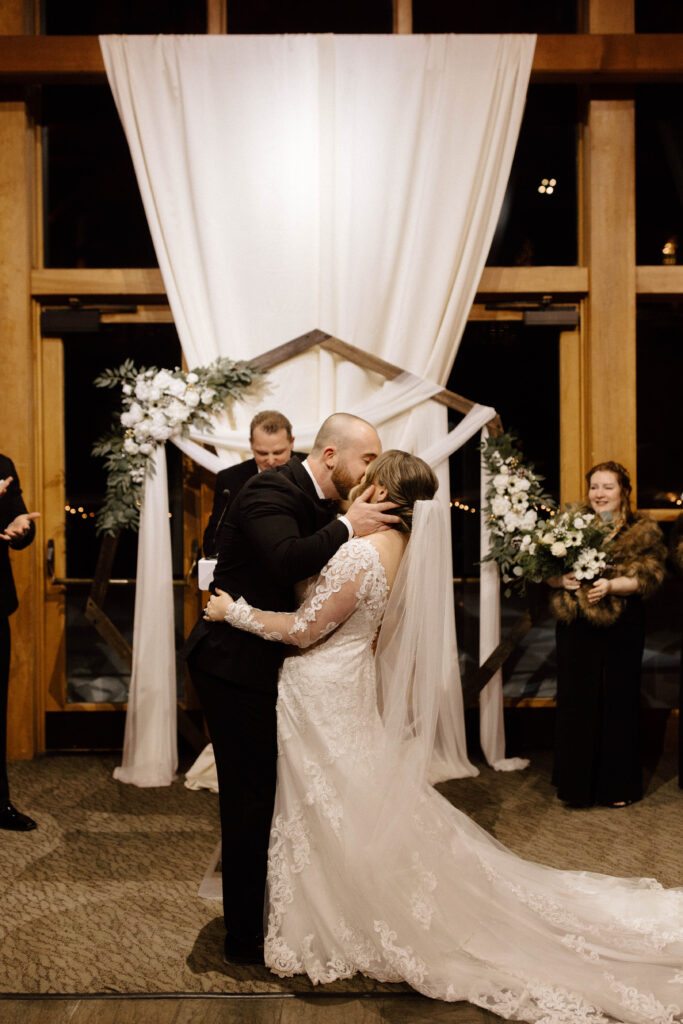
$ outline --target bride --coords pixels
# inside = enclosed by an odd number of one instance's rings
[[[433,790],[435,747],[440,746],[449,705],[442,699],[451,651],[443,644],[445,615],[453,615],[445,515],[433,499],[438,483],[427,463],[403,452],[387,451],[370,466],[360,488],[375,484],[374,500],[397,502],[398,527],[344,544],[312,583],[300,608],[291,614],[262,611],[220,593],[209,600],[206,616],[299,648],[282,666],[279,682],[277,794],[269,847],[266,965],[280,977],[306,973],[314,983],[327,983],[360,972],[379,981],[405,981],[425,995],[448,1001],[467,1000],[507,1018],[547,1024],[601,1024],[609,1021],[672,1024],[683,1019],[683,888],[665,890],[654,879],[625,879],[578,871],[560,871],[519,858]]]

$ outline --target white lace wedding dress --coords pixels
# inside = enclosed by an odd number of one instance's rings
[[[234,625],[302,647],[281,669],[278,709],[279,756],[277,794],[269,853],[269,907],[265,963],[281,977],[305,973],[317,984],[350,977],[357,971],[381,981],[405,981],[422,993],[445,1001],[467,1000],[505,1017],[543,1024],[596,1024],[613,1020],[667,1024],[683,1019],[683,889],[664,890],[654,879],[624,879],[577,871],[561,871],[523,860],[497,842],[426,783],[411,780],[409,740],[403,756],[392,757],[378,708],[372,644],[385,609],[388,588],[382,564],[371,541],[356,539],[343,546],[323,572],[299,611],[290,615],[258,612],[239,600],[226,618]]]

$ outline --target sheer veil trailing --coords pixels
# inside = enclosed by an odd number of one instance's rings
[[[385,611],[376,651],[378,702],[383,721],[385,752],[381,760],[383,781],[376,788],[377,798],[374,836],[383,836],[387,847],[393,830],[391,819],[398,803],[404,820],[411,798],[418,802],[425,782],[435,783],[453,778],[478,775],[478,769],[468,761],[456,639],[447,515],[437,500],[415,503],[412,532]]]

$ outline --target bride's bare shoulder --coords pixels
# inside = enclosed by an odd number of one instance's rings
[[[366,539],[374,546],[383,562],[388,561],[400,560],[404,550],[407,540],[407,536],[395,530],[391,529],[369,535]]]

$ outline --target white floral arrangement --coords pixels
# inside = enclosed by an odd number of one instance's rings
[[[143,482],[147,473],[153,471],[151,456],[157,446],[176,436],[187,436],[191,427],[199,427],[207,433],[213,430],[213,415],[223,410],[227,401],[240,398],[261,374],[256,368],[221,357],[208,366],[186,372],[180,369],[137,368],[131,359],[116,369],[104,371],[94,382],[96,387],[107,388],[121,387],[123,411],[108,435],[98,441],[93,448],[93,455],[105,458],[108,476],[105,500],[97,516],[97,533],[114,534],[123,528],[137,529]]]
[[[563,513],[558,513],[553,499],[543,491],[541,484],[543,478],[535,473],[532,465],[526,463],[513,435],[508,433],[489,437],[482,447],[483,456],[489,476],[484,511],[491,539],[491,549],[484,561],[497,561],[505,586],[505,596],[510,596],[513,589],[523,594],[529,582],[539,583],[551,577],[573,572],[580,582],[590,582],[603,574],[608,565],[610,546],[608,539],[611,525],[600,516],[582,506],[570,507]]]
[[[532,538],[521,545],[520,565],[525,578],[539,582],[551,576],[560,576],[572,571],[579,582],[590,582],[603,574],[608,566],[609,546],[607,542],[610,526],[602,517],[581,506],[566,509],[566,511],[539,525]]]
[[[553,500],[543,489],[541,476],[535,473],[533,466],[525,462],[514,435],[505,433],[495,436],[491,435],[481,447],[488,476],[488,483],[483,511],[491,540],[490,550],[484,561],[496,561],[500,569],[503,581],[506,585],[505,596],[511,596],[511,585],[523,592],[528,578],[524,568],[536,550],[536,535],[540,512],[552,512],[555,507]]]

